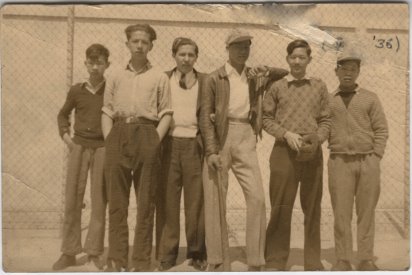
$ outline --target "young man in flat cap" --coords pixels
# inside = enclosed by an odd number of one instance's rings
[[[361,271],[375,271],[379,268],[373,263],[374,229],[375,209],[379,198],[380,190],[380,161],[383,156],[388,136],[388,126],[382,106],[376,94],[360,87],[356,82],[360,72],[361,59],[357,54],[343,53],[338,59],[335,71],[340,83],[336,91],[330,96],[330,100],[332,124],[329,139],[330,156],[328,164],[329,180],[329,187],[334,215],[335,250],[337,261],[331,270],[336,271],[349,271],[353,269],[350,263],[352,256],[352,234],[351,225],[354,201],[356,202],[357,224],[357,244],[358,252],[357,257],[360,262],[357,269]]]
[[[328,93],[325,83],[317,78],[309,77],[306,73],[306,69],[311,60],[311,48],[305,40],[295,40],[288,44],[286,59],[290,67],[291,74],[273,84],[265,95],[263,106],[263,126],[265,131],[276,138],[270,158],[270,191],[271,213],[266,235],[266,267],[271,270],[279,271],[285,270],[290,250],[291,221],[294,203],[300,182],[300,196],[301,204],[304,215],[304,271],[315,271],[324,269],[320,259],[320,225],[323,176],[323,162],[321,144],[327,139],[330,128],[330,115],[328,101]]]
[[[220,222],[219,213],[219,206],[226,210],[225,199],[223,205],[219,205],[218,189],[217,184],[221,185],[224,199],[226,198],[228,186],[228,170],[232,170],[242,188],[245,197],[247,210],[246,220],[246,251],[249,270],[256,271],[265,265],[264,252],[266,220],[265,215],[265,202],[261,177],[256,151],[257,135],[261,134],[261,114],[262,90],[256,91],[256,79],[247,77],[251,71],[245,64],[249,56],[252,37],[248,33],[238,30],[233,30],[226,39],[226,47],[229,57],[228,62],[220,68],[208,75],[202,88],[200,122],[200,128],[205,148],[205,155],[207,163],[204,168],[203,173],[205,204],[206,244],[210,271],[222,270],[223,257],[222,248],[222,236],[221,231],[225,231]],[[269,70],[265,69],[261,73],[268,73],[270,79],[279,79],[288,73],[284,70],[276,69]]]

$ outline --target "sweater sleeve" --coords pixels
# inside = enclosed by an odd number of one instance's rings
[[[331,125],[331,115],[329,103],[329,96],[328,91],[326,85],[322,80],[320,84],[321,85],[320,90],[320,111],[319,116],[317,120],[318,125],[317,134],[320,143],[323,143],[329,136]]]
[[[69,117],[71,112],[75,107],[75,91],[73,86],[69,91],[67,95],[66,100],[63,106],[60,110],[57,117],[58,128],[60,136],[63,137],[65,133],[70,133],[70,119]]]
[[[379,99],[375,93],[375,97],[370,108],[369,114],[371,122],[371,126],[374,134],[374,152],[381,157],[383,156],[386,145],[387,140],[389,135],[388,134],[388,126],[385,114],[382,106]]]
[[[275,119],[277,108],[277,96],[278,88],[276,84],[280,82],[274,82],[268,91],[265,95],[263,102],[263,128],[266,132],[274,137],[279,140],[284,140],[284,135],[287,130],[277,123]]]

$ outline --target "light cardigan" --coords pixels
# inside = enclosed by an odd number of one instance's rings
[[[381,157],[383,156],[388,136],[388,127],[385,115],[379,99],[376,94],[365,89],[361,88],[357,88],[355,93],[347,108],[339,94],[340,90],[338,89],[330,96],[329,105],[330,103],[332,125],[329,140],[329,148],[332,154],[348,154],[350,155],[375,153]]]

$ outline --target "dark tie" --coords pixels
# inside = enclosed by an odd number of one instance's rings
[[[181,76],[180,80],[179,81],[179,86],[184,89],[187,89],[186,82],[185,83],[185,78],[186,74],[182,73]]]

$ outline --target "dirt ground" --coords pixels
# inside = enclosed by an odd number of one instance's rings
[[[6,272],[52,272],[51,267],[60,255],[60,249],[61,239],[57,230],[17,230],[3,229],[2,241],[3,269]],[[404,239],[400,234],[395,231],[383,233],[377,230],[375,246],[376,263],[381,270],[405,271],[409,269],[410,261],[409,249],[410,245],[408,240]],[[303,271],[303,232],[295,229],[292,233],[291,251],[288,264],[289,271]],[[232,271],[247,271],[245,248],[237,242],[231,241],[231,248],[230,250]],[[186,246],[184,242],[184,232],[181,233],[181,246],[176,266],[169,271],[174,272],[191,272],[196,271],[185,258]],[[330,270],[335,260],[333,242],[332,240],[322,240],[322,261],[326,270]],[[92,266],[86,264],[86,254],[81,254],[77,256],[77,265],[66,269],[64,272],[98,272],[98,270]],[[157,262],[153,262],[152,267],[152,271],[157,271]],[[238,239],[245,239],[241,232],[237,232]],[[353,260],[353,267],[356,267],[356,260]],[[107,253],[107,237],[106,244],[105,257]]]

